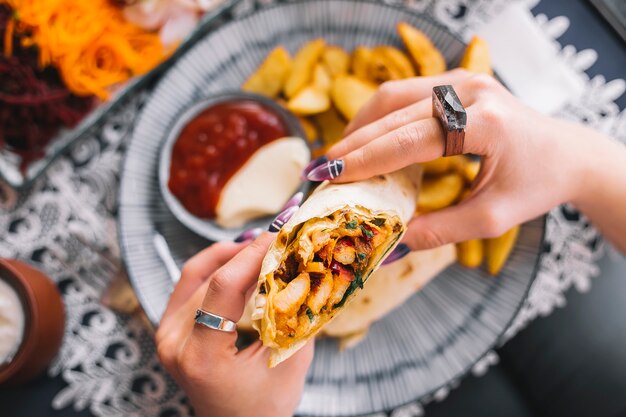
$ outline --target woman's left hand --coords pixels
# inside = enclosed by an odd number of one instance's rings
[[[185,264],[181,277],[171,298],[156,335],[157,350],[163,365],[187,393],[197,416],[226,417],[283,417],[292,416],[301,396],[306,373],[313,356],[313,341],[289,359],[272,369],[268,368],[269,350],[257,341],[246,349],[238,350],[235,345],[237,334],[210,329],[194,323],[195,310],[200,308],[236,322],[241,318],[247,300],[257,281],[262,260],[272,240],[272,234],[266,233],[251,244],[217,243],[196,255]]]

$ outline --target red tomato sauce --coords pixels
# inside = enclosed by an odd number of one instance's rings
[[[215,218],[216,209],[222,189],[227,182],[260,147],[274,140],[287,136],[287,128],[282,118],[273,110],[254,101],[248,100],[241,100],[214,105],[201,112],[183,128],[173,147],[168,185],[170,190],[190,213],[202,218]]]

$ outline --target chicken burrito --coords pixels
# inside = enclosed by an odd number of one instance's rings
[[[404,234],[408,222],[414,214],[420,180],[420,167],[413,166],[395,173],[378,176],[365,181],[346,184],[322,184],[283,227],[270,247],[263,262],[254,298],[255,308],[252,315],[253,325],[264,345],[272,348],[270,367],[274,366],[291,356],[338,314],[363,288],[367,280]]]

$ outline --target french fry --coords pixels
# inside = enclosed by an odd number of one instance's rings
[[[326,47],[322,55],[322,61],[332,78],[348,73],[350,64],[350,56],[343,48],[331,45]]]
[[[280,46],[271,51],[255,72],[246,80],[241,88],[245,91],[264,95],[274,99],[280,92],[292,68],[292,60],[287,51],[284,47]]]
[[[306,118],[301,116],[297,116],[304,132],[304,133],[307,140],[311,145],[317,141],[319,135],[317,127],[310,121]]]
[[[313,80],[312,82],[313,86],[322,91],[327,92],[329,91],[332,83],[332,79],[328,71],[324,65],[318,62],[315,66],[313,73]]]
[[[316,115],[314,119],[320,130],[322,139],[325,145],[332,145],[338,142],[343,137],[343,133],[347,125],[347,124],[340,116],[335,109],[331,107],[328,111]]]
[[[424,76],[433,75],[445,72],[446,68],[446,63],[444,58],[440,51],[433,45],[431,41],[424,33],[412,26],[404,22],[400,22],[397,26],[397,30],[404,44],[414,61],[418,70],[419,75]]]
[[[353,74],[357,77],[363,80],[369,80],[368,75],[368,70],[370,63],[372,59],[372,51],[370,48],[363,46],[359,46],[353,50],[351,57],[351,69]]]
[[[308,42],[298,50],[294,58],[291,72],[285,83],[284,92],[287,98],[292,98],[311,81],[315,65],[323,53],[325,45],[325,41],[320,38]]]
[[[460,64],[460,67],[476,73],[483,73],[493,75],[492,65],[488,43],[478,36],[474,36],[471,40],[466,49]]]
[[[413,77],[416,75],[413,66],[411,62],[403,52],[396,48],[389,46],[378,46],[372,50],[372,54],[368,69],[368,79],[375,83],[380,83],[391,80],[395,80]]]
[[[303,89],[287,102],[287,109],[299,115],[310,115],[324,112],[330,108],[330,100],[327,92],[322,91],[312,86],[308,86]]]
[[[460,264],[468,268],[474,268],[478,267],[482,264],[484,256],[483,243],[481,239],[476,239],[458,243],[456,245],[457,259]]]
[[[494,276],[499,274],[509,257],[513,249],[519,233],[520,227],[516,226],[499,237],[485,240],[485,250],[487,261],[487,268],[489,273]]]
[[[441,209],[451,205],[457,200],[463,191],[464,181],[460,174],[452,172],[436,178],[425,178],[422,184],[418,199],[418,212],[428,212]]]
[[[353,76],[340,76],[334,80],[331,89],[330,95],[335,106],[346,119],[351,120],[363,106],[376,92],[376,86]]]

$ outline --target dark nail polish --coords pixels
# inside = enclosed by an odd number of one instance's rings
[[[256,239],[262,232],[262,228],[252,228],[254,229],[249,229],[245,231],[233,240],[235,241],[233,242],[239,243],[247,241]]]
[[[405,243],[400,243],[382,263],[382,265],[387,265],[392,263],[401,259],[410,253],[411,249]]]
[[[281,209],[281,212],[291,207],[295,206],[299,206],[302,201],[304,196],[303,192],[298,192],[292,196],[285,204]]]
[[[270,225],[268,230],[271,232],[278,232],[298,210],[300,206],[293,206],[284,210],[280,213],[277,216]]]
[[[344,168],[344,164],[343,160],[332,160],[322,164],[315,168],[306,176],[309,181],[314,181],[318,182],[322,181],[329,180],[336,178],[341,174]]]
[[[328,161],[328,159],[325,155],[311,161],[307,165],[304,169],[301,175],[301,179],[304,180],[306,179],[308,174],[314,169],[326,162]]]

